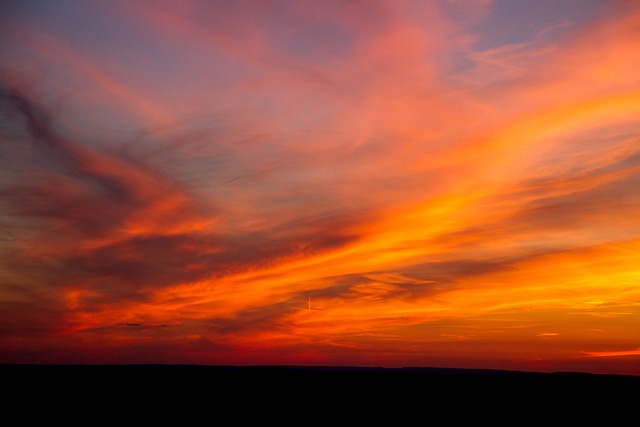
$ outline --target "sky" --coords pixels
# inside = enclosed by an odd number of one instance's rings
[[[0,4],[0,363],[299,365],[482,368],[548,372],[571,371],[640,375],[640,2],[617,0],[212,0],[56,0],[26,0]]]

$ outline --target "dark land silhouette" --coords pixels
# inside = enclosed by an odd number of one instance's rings
[[[69,409],[68,415],[83,407],[96,416],[110,417],[127,407],[127,416],[150,417],[166,421],[182,419],[182,425],[192,425],[185,420],[191,417],[232,417],[234,421],[221,424],[234,425],[270,421],[291,424],[318,425],[325,422],[340,425],[346,421],[360,425],[371,422],[390,425],[447,425],[451,422],[488,421],[517,425],[529,425],[534,422],[601,422],[611,425],[636,419],[640,411],[640,376],[594,374],[565,372],[547,373],[491,370],[435,368],[366,368],[360,367],[157,365],[16,365],[0,365],[5,396],[5,408],[29,412],[29,408]]]

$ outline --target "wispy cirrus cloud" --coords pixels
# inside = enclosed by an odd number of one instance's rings
[[[145,359],[145,348],[177,361],[353,363],[363,357],[372,363],[402,364],[424,360],[508,364],[515,360],[570,360],[594,341],[584,330],[608,330],[606,348],[626,348],[636,322],[638,221],[638,123],[640,92],[637,79],[640,13],[633,4],[591,5],[579,11],[544,1],[523,27],[514,2],[349,2],[121,2],[89,4],[69,2],[66,13],[6,7],[0,53],[2,96],[0,199],[3,261],[0,277],[6,352],[39,349],[29,335],[37,336],[42,348],[63,346],[55,360],[84,352],[90,360]],[[94,27],[77,26],[81,16]]]
[[[640,355],[640,349],[633,349],[631,350],[607,351],[585,352],[587,357],[610,357],[627,356],[631,356]]]

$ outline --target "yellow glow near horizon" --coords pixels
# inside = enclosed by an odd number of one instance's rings
[[[260,1],[247,11],[228,2],[188,0],[179,4],[149,2],[69,3],[68,15],[32,8],[2,6],[3,39],[0,43],[1,116],[0,175],[0,296],[5,354],[43,354],[46,361],[116,361],[249,364],[293,363],[475,366],[548,370],[563,368],[639,374],[637,332],[640,327],[640,112],[640,8],[630,2],[592,2],[571,8],[550,2],[543,7],[487,1],[461,3],[420,1],[279,5]],[[532,20],[521,26],[513,8]]]

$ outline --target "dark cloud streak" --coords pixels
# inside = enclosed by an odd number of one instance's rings
[[[26,247],[23,238],[11,257],[12,270],[40,277],[47,285],[62,288],[81,287],[95,292],[79,301],[82,307],[95,309],[124,301],[146,301],[150,290],[208,279],[216,280],[232,274],[269,267],[288,260],[334,249],[354,241],[358,237],[347,230],[357,217],[321,215],[275,225],[272,230],[236,232],[197,227],[190,231],[189,224],[204,221],[214,213],[200,208],[197,199],[185,191],[168,172],[154,167],[131,151],[103,153],[80,141],[72,141],[59,135],[52,113],[18,88],[8,85],[2,93],[8,119],[15,127],[23,123],[23,132],[14,132],[12,143],[21,144],[31,140],[35,155],[43,155],[46,159],[27,158],[24,165],[31,173],[11,186],[6,184],[0,191],[10,208],[7,228],[17,221],[28,221],[34,234]],[[166,231],[182,222],[188,225],[184,231]],[[127,230],[131,221],[143,231]],[[172,203],[169,208],[161,208],[168,202]],[[183,147],[179,140],[175,146]]]

